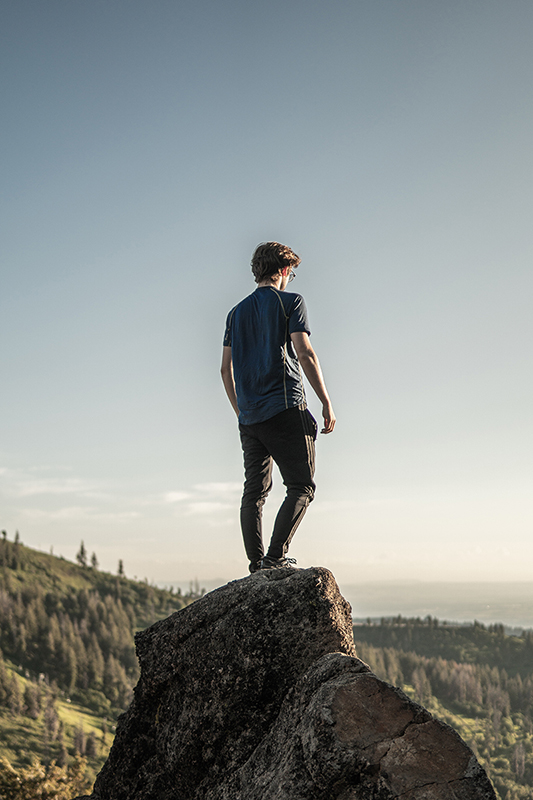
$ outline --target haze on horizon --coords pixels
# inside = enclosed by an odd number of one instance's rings
[[[74,559],[81,540],[107,571],[123,559],[127,574],[157,582],[230,580],[247,574],[237,517],[243,471],[236,425],[218,374],[227,310],[255,288],[248,264],[257,242],[273,239],[288,243],[303,258],[293,287],[306,298],[312,332],[338,418],[336,431],[318,442],[317,496],[290,548],[300,565],[327,565],[342,583],[423,579],[429,581],[530,581],[533,551],[532,466],[532,168],[533,6],[524,0],[503,3],[424,0],[245,3],[241,0],[79,2],[23,0],[2,7],[3,174],[1,291],[0,527],[29,545]],[[279,478],[265,515],[268,528],[281,496]],[[320,412],[310,391],[310,408]]]

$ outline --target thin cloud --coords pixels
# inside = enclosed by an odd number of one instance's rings
[[[198,502],[192,502],[187,505],[187,514],[194,515],[192,514],[206,515],[214,513],[218,513],[221,511],[228,511],[232,506],[226,503],[211,501],[200,501]]]
[[[83,496],[98,495],[93,485],[76,478],[68,478],[66,479],[36,479],[24,480],[26,479],[13,480],[8,488],[11,493],[19,497],[27,497],[39,495],[76,495]]]
[[[164,494],[163,496],[165,503],[178,503],[183,501],[191,497],[190,492],[178,491],[172,491]]]
[[[242,490],[242,484],[235,482],[215,482],[199,483],[185,489],[178,488],[158,494],[138,494],[133,498],[121,491],[112,491],[108,486],[106,492],[102,491],[98,483],[71,476],[40,477],[34,474],[44,468],[30,468],[23,470],[11,470],[2,466],[0,473],[4,479],[4,495],[21,501],[18,511],[28,519],[39,520],[64,520],[81,521],[86,520],[113,521],[143,517],[142,509],[148,506],[159,505],[174,508],[177,515],[200,516],[209,524],[228,524],[227,513],[235,510],[238,496]],[[38,504],[41,497],[43,504],[57,506],[49,508],[24,508],[25,502]],[[113,511],[111,506],[126,505],[140,510]]]
[[[234,482],[214,482],[208,483],[196,484],[193,488],[194,490],[203,494],[216,495],[223,495],[240,493],[242,489],[242,484]]]
[[[175,491],[167,493],[166,498],[167,502],[180,502],[184,500],[189,500],[184,505],[184,511],[187,516],[199,515],[205,517],[213,517],[212,522],[221,523],[220,513],[232,510],[235,506],[236,495],[242,491],[242,484],[234,482],[208,482],[194,485],[190,492]],[[228,524],[225,519],[223,524]]]
[[[41,495],[45,495],[50,494],[54,495],[71,494],[84,494],[93,488],[81,480],[73,478],[60,480],[56,479],[31,481],[18,486],[20,496]]]
[[[140,517],[139,513],[134,511],[120,512],[103,512],[96,511],[92,508],[79,506],[71,506],[49,511],[38,509],[26,509],[21,513],[27,518],[39,520],[68,520],[79,521],[88,519],[102,521],[112,521],[129,520]]]

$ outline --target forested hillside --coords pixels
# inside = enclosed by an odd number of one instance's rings
[[[129,704],[138,675],[133,639],[135,632],[185,606],[200,595],[196,589],[184,595],[97,570],[97,558],[88,566],[84,547],[80,548],[79,565],[26,547],[18,540],[10,542],[4,532],[0,545],[0,755],[7,760],[0,771],[0,784],[18,783],[12,769],[29,768],[35,755],[46,765],[56,760],[56,771],[70,765],[72,774],[80,775],[79,757],[87,759],[89,780],[103,763],[111,743],[115,719]]]
[[[5,534],[0,540],[0,799],[5,800],[66,800],[85,791],[106,758],[113,736],[116,717],[129,703],[139,673],[132,640],[135,632],[194,601],[201,593],[197,587],[184,595],[98,570],[95,555],[90,561],[81,547],[77,564],[26,547],[17,539],[11,543]],[[398,618],[353,627],[358,654],[379,676],[402,689],[460,732],[488,771],[501,800],[527,800],[533,796],[533,632],[527,631],[520,636],[507,636],[502,625],[486,627],[478,623],[466,626],[450,625],[431,618],[425,620]]]
[[[531,798],[533,790],[533,632],[527,630],[520,636],[506,636],[503,625],[484,626],[477,622],[467,626],[450,625],[429,617],[425,620],[397,618],[376,624],[355,625],[354,634],[358,655],[383,679],[402,688],[415,699],[457,730],[470,745],[489,774],[502,800],[514,800]]]

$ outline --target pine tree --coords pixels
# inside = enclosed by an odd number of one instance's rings
[[[86,741],[85,754],[87,758],[93,758],[97,756],[97,745],[96,736],[93,730],[89,735]]]
[[[68,766],[69,761],[68,752],[64,744],[62,744],[59,755],[57,759],[57,765],[63,769]]]
[[[0,707],[7,707],[9,703],[10,689],[10,682],[1,651],[0,652]]]
[[[94,570],[98,570],[99,564],[96,554],[94,551],[91,557],[91,566]]]
[[[44,715],[45,740],[49,742],[52,742],[57,740],[60,730],[60,721],[57,713],[56,704],[56,700],[53,695],[49,695]]]
[[[87,552],[83,541],[81,541],[80,548],[76,556],[76,559],[80,566],[85,567],[87,566]]]
[[[81,756],[85,755],[86,749],[87,741],[82,721],[80,720],[80,725],[76,728],[74,736],[74,747],[77,754]]]
[[[124,577],[124,568],[122,559],[120,559],[118,563],[118,575],[122,577]]]
[[[415,695],[418,702],[422,704],[430,698],[432,694],[430,681],[427,676],[426,670],[422,665],[413,670],[411,681],[415,689]]]
[[[41,691],[39,686],[35,684],[27,684],[24,693],[25,714],[32,719],[36,720],[39,716],[41,709]]]
[[[67,661],[66,668],[67,673],[66,676],[66,681],[69,693],[72,693],[75,689],[78,677],[78,664],[74,647],[70,646],[67,646],[66,651],[66,657]]]
[[[512,761],[517,780],[521,780],[523,778],[525,770],[525,751],[523,743],[519,742],[515,747],[513,753],[513,757]]]
[[[17,677],[13,673],[9,688],[9,696],[8,701],[9,707],[13,715],[17,716],[21,714],[23,705],[22,700],[22,695]]]

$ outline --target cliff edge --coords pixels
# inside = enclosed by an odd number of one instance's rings
[[[142,672],[129,710],[120,717],[113,747],[95,785],[91,800],[390,800],[494,800],[492,785],[471,751],[453,729],[435,719],[400,690],[379,680],[355,655],[350,607],[340,594],[333,575],[325,568],[265,570],[222,587],[138,634],[135,643]]]

